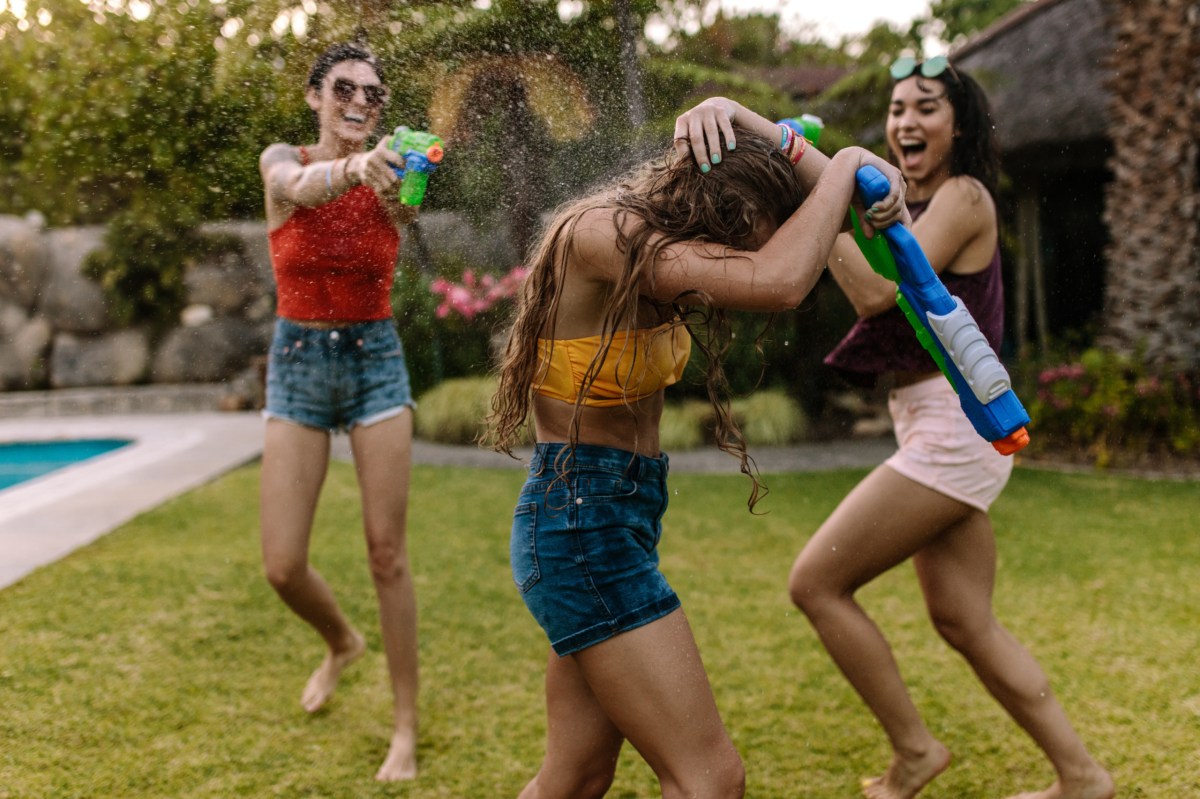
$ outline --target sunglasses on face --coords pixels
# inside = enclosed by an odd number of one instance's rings
[[[940,55],[924,61],[919,61],[909,56],[902,56],[895,61],[890,68],[890,74],[894,81],[901,81],[911,76],[915,73],[926,78],[935,78],[941,75],[949,69],[953,74],[952,68],[947,57]]]
[[[336,78],[332,85],[332,90],[336,99],[342,102],[349,102],[353,100],[358,90],[362,89],[365,102],[369,107],[382,107],[388,99],[388,89],[380,84],[359,84],[351,80],[343,78]]]

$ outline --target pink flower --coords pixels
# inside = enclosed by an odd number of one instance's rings
[[[442,300],[435,312],[437,318],[443,319],[454,313],[469,321],[479,314],[485,312],[499,302],[515,295],[529,270],[522,266],[517,266],[498,279],[493,275],[485,273],[477,277],[473,269],[464,270],[461,284],[456,284],[440,277],[430,282],[431,293],[441,296]]]

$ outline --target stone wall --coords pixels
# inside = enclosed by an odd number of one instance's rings
[[[138,327],[119,329],[110,320],[101,286],[82,275],[85,258],[103,244],[104,227],[46,229],[36,213],[26,217],[0,216],[0,391],[166,384],[224,383],[232,406],[255,406],[261,393],[262,361],[270,341],[274,306],[274,287],[264,223],[257,221],[206,224],[204,232],[235,240],[239,246],[233,251],[198,255],[185,273],[186,303],[177,325],[157,335]],[[492,270],[511,268],[518,261],[501,224],[474,225],[452,212],[424,213],[417,229],[409,229],[400,257],[401,266],[430,268],[442,257]]]

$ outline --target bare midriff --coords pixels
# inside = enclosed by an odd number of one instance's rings
[[[312,329],[327,330],[338,328],[342,328],[362,323],[362,320],[306,320],[288,319],[288,321],[299,326]]]
[[[579,418],[577,443],[620,449],[651,457],[660,456],[659,425],[663,409],[664,391],[660,390],[649,396],[625,406],[579,408]],[[536,394],[533,403],[536,435],[538,443],[569,443],[572,439],[572,420],[577,412],[574,404]]]

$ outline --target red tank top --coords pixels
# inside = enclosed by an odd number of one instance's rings
[[[400,235],[373,190],[366,186],[356,186],[332,201],[318,207],[298,207],[283,225],[268,234],[277,294],[277,315],[299,321],[371,321],[390,318],[392,314],[390,296],[400,242]],[[306,148],[300,148],[302,165],[309,163]]]

